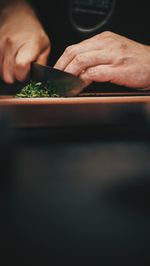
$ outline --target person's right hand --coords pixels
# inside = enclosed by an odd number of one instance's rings
[[[20,81],[24,81],[27,77],[30,71],[31,64],[34,60],[41,64],[46,64],[47,60],[50,50],[50,41],[38,19],[35,14],[30,7],[23,1],[22,3],[10,6],[11,7],[5,7],[4,13],[3,11],[0,18],[0,77],[7,83],[12,83],[16,80]]]

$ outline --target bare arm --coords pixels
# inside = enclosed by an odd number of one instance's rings
[[[34,60],[42,64],[46,64],[47,60],[50,50],[50,42],[41,24],[34,11],[27,1],[23,0],[5,0],[0,2],[0,59],[0,75],[3,80],[8,83],[12,83],[16,80],[22,81],[26,78],[29,73],[31,64]]]

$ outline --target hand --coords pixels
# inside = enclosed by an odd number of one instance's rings
[[[64,53],[56,63],[55,68],[57,68],[81,77],[85,82],[86,85],[89,85],[92,81],[99,82],[110,82],[119,85],[123,85],[129,87],[150,89],[150,46],[146,46],[111,32],[104,32],[80,43],[67,48]]]
[[[47,60],[50,50],[50,43],[48,38],[36,16],[29,5],[26,4],[25,1],[18,2],[20,1],[16,1],[16,5],[13,5],[9,7],[5,7],[5,9],[2,13],[0,19],[0,76],[5,82],[9,83],[13,83],[15,80],[22,81],[26,79],[29,73],[31,64],[34,60],[41,64],[46,64]]]

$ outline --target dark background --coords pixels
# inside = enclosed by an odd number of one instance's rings
[[[150,144],[149,137],[150,131],[144,123],[139,127],[135,125],[131,128],[125,126],[121,127],[80,128],[24,130],[11,132],[7,123],[1,120],[1,136],[0,143],[1,155],[0,190],[0,266],[20,265],[25,266],[31,265],[44,266],[52,265],[57,266],[63,265],[70,266],[84,265],[103,266],[115,265],[120,266],[150,266],[149,246],[150,232],[149,226],[150,222],[150,166],[149,162],[150,154]]]
[[[124,125],[124,120],[121,125],[93,128],[25,129],[19,130],[11,128],[11,117],[6,113],[0,113],[0,216],[0,265],[4,266],[17,265],[26,266],[31,265],[44,266],[48,265],[57,266],[63,265],[74,266],[80,265],[105,266],[115,265],[120,266],[150,266],[149,246],[150,232],[150,166],[149,162],[150,154],[150,129],[138,112],[136,112],[136,119],[132,118],[133,123]],[[91,36],[84,36],[76,32],[72,27],[66,15],[69,1],[32,1],[52,41],[52,51],[51,64],[60,55],[66,46]],[[149,43],[149,16],[148,1],[117,1],[117,6],[110,22],[100,30],[111,30],[144,43]]]
[[[32,4],[37,11],[41,20],[51,39],[52,45],[52,53],[50,59],[50,63],[54,63],[56,59],[60,56],[63,51],[68,45],[79,42],[84,39],[90,37],[95,34],[107,30],[109,30],[146,44],[149,44],[150,39],[149,38],[150,33],[149,28],[149,1],[147,0],[139,1],[141,0],[136,1],[124,0],[125,1],[116,0],[116,4],[115,9],[111,18],[108,23],[103,26],[100,30],[91,34],[86,34],[77,32],[72,26],[69,19],[68,13],[68,9],[70,4],[70,0],[66,0],[44,1],[36,1],[32,0]]]
[[[31,2],[34,8],[35,8],[40,19],[51,40],[52,48],[48,63],[49,65],[53,66],[57,60],[61,55],[67,46],[77,43],[83,40],[101,32],[108,30],[125,36],[136,41],[143,43],[148,45],[150,40],[149,21],[149,1],[147,0],[139,1],[141,0],[136,1],[124,0],[125,1],[116,0],[114,11],[111,17],[107,23],[98,30],[89,34],[90,33],[82,33],[77,31],[72,25],[69,18],[69,8],[71,0],[67,0],[43,1],[38,1],[32,0]],[[89,92],[110,91],[132,91],[132,89],[129,89],[123,86],[118,86],[113,84],[107,83],[93,83],[92,85],[85,89],[85,92]]]

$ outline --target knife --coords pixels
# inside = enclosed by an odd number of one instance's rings
[[[85,86],[85,83],[78,77],[69,73],[55,69],[55,68],[48,66],[44,66],[39,64],[35,62],[33,62],[31,66],[31,77],[32,81],[39,82],[48,82],[52,84],[53,88],[55,88],[56,86],[57,92],[58,94],[62,96],[67,96],[69,97],[76,96],[82,91]]]

